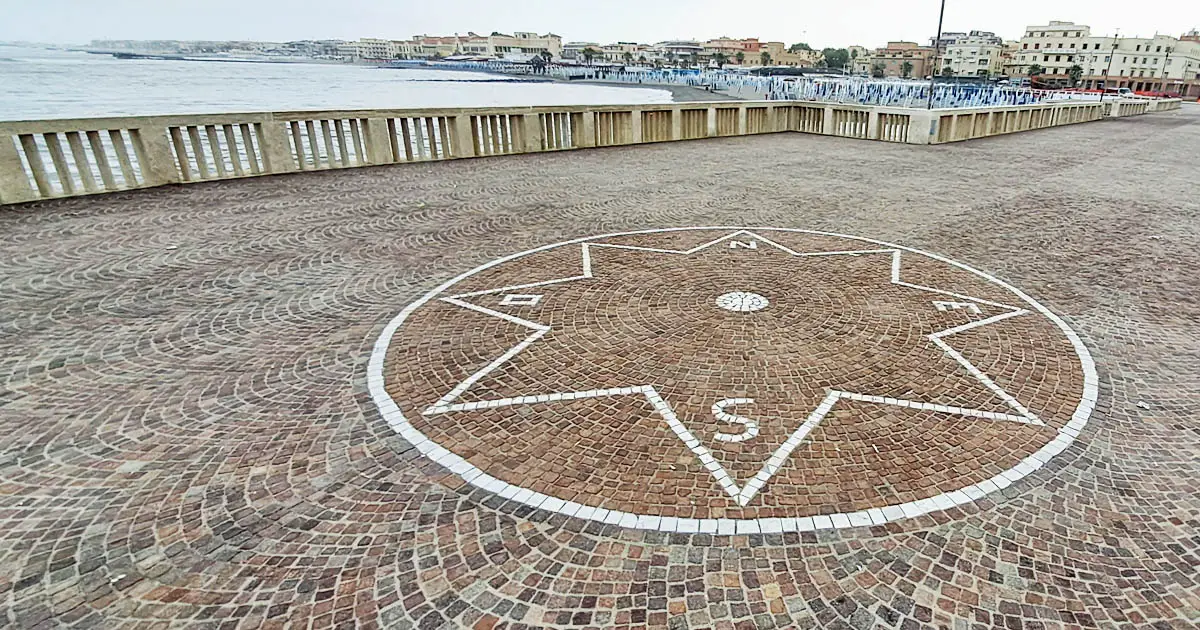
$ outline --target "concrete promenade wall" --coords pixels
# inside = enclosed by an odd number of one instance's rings
[[[589,106],[272,112],[0,122],[0,204],[4,204],[166,185],[303,171],[527,153],[792,131],[889,142],[927,145],[1178,108],[1179,100],[1133,100],[1102,102],[1065,102],[975,109],[929,110],[790,101],[729,101],[627,106]]]

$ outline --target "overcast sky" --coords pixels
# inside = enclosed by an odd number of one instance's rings
[[[438,34],[530,31],[559,33],[566,41],[580,40],[606,43],[619,40],[651,43],[666,39],[705,39],[725,35],[795,43],[803,40],[818,48],[856,44],[874,47],[898,39],[926,42],[936,31],[939,0],[857,0],[851,1],[751,0],[276,0],[0,0],[0,39],[82,44],[93,39],[239,39],[281,41],[296,39],[377,37],[403,39],[419,33]],[[1148,0],[1137,2],[1105,0],[948,0],[944,29],[952,31],[989,30],[1009,39],[1019,38],[1025,26],[1063,19],[1091,26],[1093,34],[1107,34],[1119,27],[1122,34],[1152,36],[1156,31],[1176,36],[1200,25],[1200,0]]]

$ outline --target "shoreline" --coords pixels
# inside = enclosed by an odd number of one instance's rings
[[[723,101],[732,101],[745,100],[740,97],[721,92],[707,90],[699,87],[682,85],[643,83],[633,83],[598,80],[586,80],[574,81],[556,80],[555,82],[571,84],[586,84],[615,87],[649,89],[655,89],[670,92],[673,101],[678,103],[689,102]]]
[[[727,101],[747,100],[741,97],[722,92],[710,91],[700,87],[683,85],[650,83],[634,83],[596,79],[571,80],[544,75],[524,74],[513,74],[478,68],[442,68],[435,66],[420,66],[413,69],[427,69],[477,73],[510,79],[520,82],[566,84],[566,85],[579,84],[638,89],[653,89],[665,91],[671,94],[672,102],[680,103],[685,102]],[[382,69],[408,69],[402,66],[374,64],[374,67]]]

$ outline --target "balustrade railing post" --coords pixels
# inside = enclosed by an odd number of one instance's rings
[[[907,144],[928,145],[932,143],[935,135],[938,131],[934,123],[940,119],[940,117],[935,110],[918,110],[911,112],[909,118],[909,126]]]
[[[467,114],[460,114],[455,116],[453,122],[454,144],[454,157],[459,158],[473,157],[475,154],[475,140],[471,125],[471,117]]]
[[[579,148],[593,147],[596,146],[596,127],[595,112],[586,109],[580,116],[581,123],[578,135],[574,135],[575,142],[575,146]]]
[[[737,109],[737,126],[736,135],[748,135],[748,111],[746,106],[740,105]]]
[[[681,140],[683,137],[682,123],[683,119],[683,113],[681,108],[673,108],[671,111],[671,131],[670,140]]]
[[[777,107],[773,105],[769,105],[765,107],[766,113],[766,121],[765,123],[766,127],[765,131],[770,132],[775,132],[782,131],[778,125],[778,116]]]
[[[388,136],[388,120],[384,118],[370,118],[364,120],[362,132],[364,138],[367,161],[373,165],[389,164],[396,161],[395,156],[393,156],[391,142]]]
[[[8,134],[0,134],[0,203],[15,203],[34,200],[38,197],[31,186],[12,136]]]
[[[542,149],[543,135],[543,130],[541,126],[539,114],[525,114],[521,116],[522,133],[524,141],[524,147],[517,147],[518,151],[527,153],[534,152],[540,152]]]
[[[826,135],[835,135],[834,120],[834,110],[832,106],[826,105],[823,109],[822,133]]]
[[[643,115],[641,109],[633,109],[630,117],[631,125],[631,132],[630,143],[637,144],[643,142]]]
[[[175,183],[181,183],[182,179],[178,169],[176,158],[172,150],[167,127],[141,127],[131,131],[131,136],[136,154],[138,158],[144,186],[154,186]]]
[[[715,105],[709,105],[707,108],[707,114],[706,137],[716,137],[718,134],[718,127],[717,116],[718,110]]]
[[[288,122],[280,120],[270,120],[257,124],[262,144],[261,151],[265,164],[264,173],[283,173],[299,170],[297,159],[293,154],[290,144]],[[300,156],[299,160],[303,160],[303,156]]]
[[[867,132],[867,139],[880,139],[879,129],[880,115],[879,111],[873,108],[869,113],[868,117]]]

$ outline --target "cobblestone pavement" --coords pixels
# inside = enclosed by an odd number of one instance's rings
[[[930,148],[787,134],[274,177],[55,201],[0,211],[0,627],[100,627],[855,628],[1195,628],[1200,612],[1200,311],[1199,195],[1200,107]],[[943,255],[1015,286],[1064,319],[1094,357],[1100,396],[1085,428],[1066,450],[1007,487],[954,507],[878,524],[769,533],[677,533],[571,517],[478,488],[429,458],[398,434],[378,409],[366,376],[375,343],[401,310],[451,278],[504,256],[572,239],[649,229],[717,225],[794,228],[859,236]],[[890,469],[910,473],[856,495],[838,448],[864,448],[852,422],[822,434],[829,499],[804,494],[806,472],[781,470],[797,517],[889,504],[888,489],[916,500],[991,466],[1004,468],[1053,435],[1080,396],[1080,359],[1062,348],[1060,330],[1032,328],[984,334],[963,354],[1038,412],[1050,428],[975,418],[956,444],[942,425],[894,414],[862,423],[861,431],[896,431]],[[732,287],[719,260],[703,275],[672,267],[666,255],[639,273],[661,269],[661,292],[700,285],[704,304],[665,300],[661,314],[610,292],[572,317],[554,307],[555,286],[537,291],[554,325],[577,325],[576,344],[601,343],[603,325],[629,336],[653,319],[667,335],[720,347],[752,322],[795,342],[798,330],[880,331],[856,325],[868,316],[898,322],[884,344],[837,342],[856,363],[881,364],[879,348],[977,316],[968,308],[923,311],[916,321],[854,301],[875,255],[857,256],[848,282],[829,280],[840,268],[789,274],[782,263],[754,267],[769,283]],[[590,445],[588,453],[492,443],[485,412],[421,416],[412,420],[491,475],[571,465],[581,475],[541,479],[547,492],[616,492],[586,475],[617,471],[620,437],[544,423]],[[716,453],[712,436],[748,426],[710,412],[714,390],[741,399],[715,362],[707,372],[684,370],[664,396]],[[706,517],[730,504],[666,428],[649,418],[631,434],[676,442],[642,458],[668,453],[689,473],[672,499]],[[474,323],[478,341],[448,349],[461,381],[506,348],[511,330],[489,327]],[[405,358],[421,346],[401,326],[388,352],[388,392],[404,399]],[[801,307],[780,285],[800,276],[845,293],[848,301]],[[520,373],[536,385],[605,373],[561,361]],[[739,485],[767,454],[748,441],[722,454]],[[671,367],[669,351],[629,363],[609,344],[615,366],[653,376]],[[515,377],[463,394],[468,402],[528,384]],[[461,337],[470,325],[458,313],[426,322]],[[909,369],[948,377],[953,369],[913,354]],[[995,414],[1005,409],[977,392],[960,400]],[[1015,353],[1038,369],[1006,368],[996,353]],[[787,314],[819,314],[833,324],[816,330]],[[730,416],[755,418],[756,403],[728,403]],[[447,393],[416,387],[412,402],[426,405]],[[787,434],[763,419],[760,437],[777,441]],[[610,418],[633,417],[638,405],[621,402]],[[833,375],[846,361],[829,359],[814,374]],[[629,493],[607,497],[649,514]],[[782,410],[789,400],[777,396],[760,404]],[[836,379],[870,379],[851,369]]]

